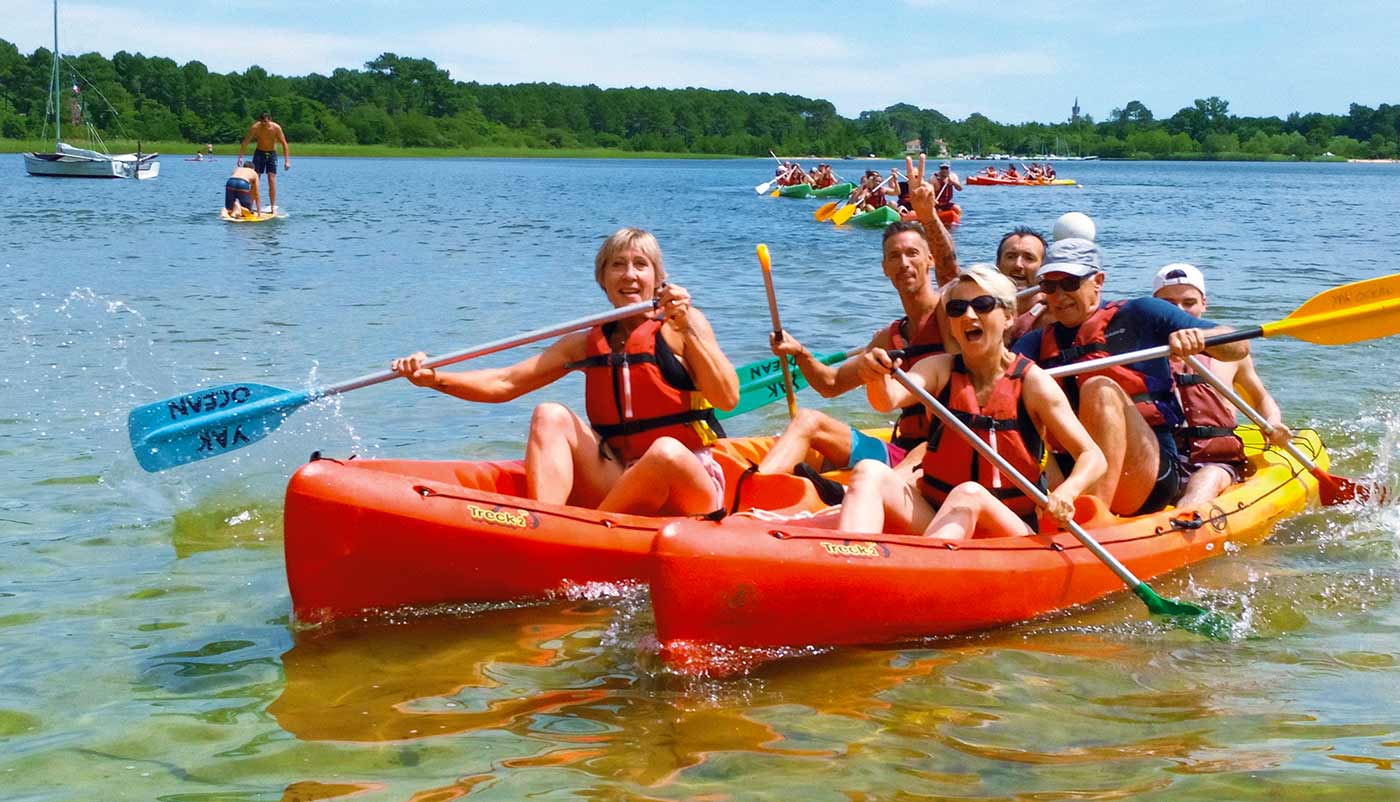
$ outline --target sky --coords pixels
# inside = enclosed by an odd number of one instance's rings
[[[903,101],[961,119],[976,111],[1002,123],[1063,121],[1077,96],[1082,110],[1100,120],[1132,100],[1140,100],[1160,119],[1205,96],[1222,96],[1236,116],[1285,116],[1292,111],[1344,113],[1352,102],[1370,106],[1400,102],[1399,5],[1386,2],[1199,0],[1195,3],[1113,0],[883,0],[879,2],[666,2],[662,0],[531,0],[524,2],[361,0],[346,2],[159,0],[97,0],[60,3],[60,50],[65,53],[122,51],[201,62],[217,72],[241,71],[255,64],[274,74],[295,75],[357,67],[385,52],[431,59],[458,80],[497,83],[548,81],[571,85],[689,87],[787,93],[829,100],[844,117]],[[0,0],[0,36],[26,54],[52,43],[52,3],[46,0]]]

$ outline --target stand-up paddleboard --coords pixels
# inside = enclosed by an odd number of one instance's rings
[[[227,222],[236,223],[249,223],[264,222],[270,220],[287,218],[288,214],[284,211],[277,209],[273,212],[269,212],[257,213],[250,216],[231,216],[226,209],[221,208],[219,212],[221,219]]]

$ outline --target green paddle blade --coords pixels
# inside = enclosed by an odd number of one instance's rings
[[[1160,596],[1143,582],[1133,588],[1133,592],[1142,600],[1152,614],[1162,616],[1169,619],[1178,627],[1217,640],[1229,640],[1233,629],[1234,621],[1227,616],[1190,603],[1167,599]]]
[[[738,369],[740,383],[740,401],[733,410],[716,410],[717,418],[724,419],[748,412],[772,402],[785,399],[781,366],[777,356],[751,363]],[[789,363],[793,368],[791,372],[795,392],[808,386],[796,364],[795,358],[790,358]],[[814,355],[822,364],[831,365],[845,360],[849,354],[845,352]]]
[[[253,383],[223,385],[166,399],[133,409],[128,415],[128,430],[133,451],[143,470],[154,472],[219,455],[258,441],[274,430],[297,408],[313,399],[311,391],[295,391]]]

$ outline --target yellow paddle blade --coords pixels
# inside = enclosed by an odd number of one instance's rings
[[[843,225],[853,217],[857,208],[855,204],[847,204],[833,214],[831,221],[837,226]]]
[[[823,204],[814,213],[814,219],[819,222],[825,221],[831,217],[836,210],[838,205],[838,201],[834,201]]]
[[[763,271],[767,275],[771,270],[771,259],[768,248],[765,244],[761,243],[756,246],[756,252]]]
[[[1389,336],[1400,333],[1400,273],[1347,284],[1317,294],[1284,319],[1261,326],[1264,336],[1288,335],[1312,343],[1327,345],[1347,344]]]

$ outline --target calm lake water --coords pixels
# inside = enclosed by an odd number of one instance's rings
[[[1395,506],[1315,510],[1281,524],[1271,542],[1153,583],[1160,592],[1228,611],[1243,623],[1234,641],[1212,642],[1150,622],[1131,596],[998,632],[889,649],[846,649],[782,662],[730,681],[684,679],[658,666],[645,595],[399,620],[318,633],[293,632],[281,550],[281,490],[308,453],[467,459],[518,456],[532,405],[548,398],[582,406],[576,377],[511,405],[470,405],[396,381],[301,410],[255,447],[158,474],[143,473],[131,456],[124,425],[131,407],[204,386],[244,380],[290,387],[359,376],[413,350],[443,353],[606,308],[590,272],[595,248],[616,227],[636,224],[658,234],[673,280],[691,289],[736,364],[764,355],[768,320],[754,243],[769,244],[785,325],[816,351],[856,346],[898,312],[879,270],[879,233],[814,223],[815,202],[757,197],[751,187],[771,176],[771,162],[403,160],[296,159],[279,186],[285,221],[227,226],[215,216],[232,159],[202,165],[167,156],[155,182],[82,182],[26,178],[17,155],[3,155],[11,170],[0,184],[3,372],[0,383],[0,797],[10,800],[580,799],[1375,800],[1400,798],[1400,513]],[[1176,260],[1201,265],[1211,284],[1211,318],[1239,325],[1277,320],[1322,288],[1397,270],[1400,168],[1395,165],[1062,163],[1082,188],[968,188],[958,243],[963,262],[990,260],[999,235],[1017,223],[1045,229],[1065,210],[1093,215],[1106,253],[1111,297],[1144,293],[1157,266]],[[1292,424],[1314,426],[1333,449],[1335,474],[1395,479],[1400,355],[1395,339],[1328,348],[1281,339],[1255,343],[1260,369]],[[736,435],[780,429],[786,412],[776,405],[727,422]],[[824,408],[864,425],[881,423],[855,393]],[[836,163],[851,178],[865,163]]]

